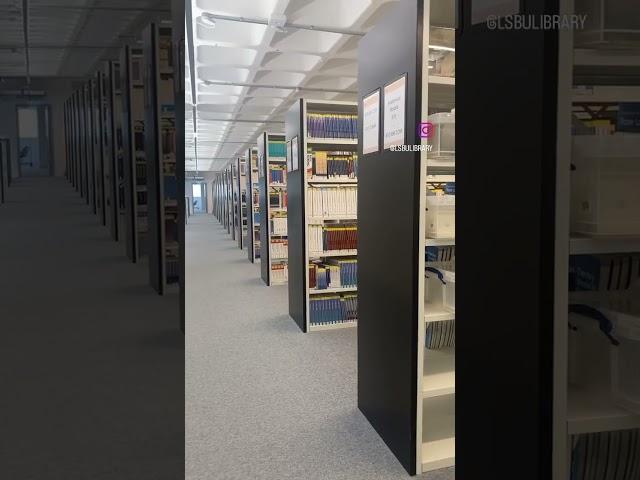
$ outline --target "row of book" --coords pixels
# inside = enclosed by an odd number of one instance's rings
[[[286,184],[287,179],[287,175],[286,168],[278,165],[269,165],[269,183],[273,183]]]
[[[629,289],[640,280],[640,254],[607,254],[605,255],[575,255],[570,257],[569,268],[569,291],[623,291]]]
[[[310,300],[309,305],[309,316],[311,325],[333,325],[357,321],[357,295],[353,294],[344,294],[342,295],[336,295],[315,297]]]
[[[309,288],[319,290],[350,287],[355,287],[357,284],[357,259],[330,259],[323,262],[314,262],[309,265]]]
[[[287,236],[287,217],[279,216],[274,216],[271,220],[271,233],[274,235]]]
[[[312,138],[352,139],[356,139],[358,134],[358,128],[357,115],[351,114],[316,113],[307,113],[307,128],[308,136]]]
[[[271,283],[286,283],[288,280],[288,267],[286,263],[272,265],[271,272]]]
[[[284,259],[288,258],[288,239],[272,239],[270,243],[270,254],[272,260]]]
[[[570,473],[570,480],[633,480],[640,479],[640,430],[626,430],[591,433],[573,436],[571,440],[572,444],[572,451]]]
[[[353,250],[357,249],[357,224],[348,224],[324,225],[309,225],[308,230],[308,234],[309,238],[308,242],[310,251],[315,252],[349,250]]]
[[[455,321],[442,321],[440,322],[434,322],[428,323],[426,328],[425,345],[426,348],[436,350],[446,348],[450,348],[455,346]]]
[[[287,201],[288,199],[286,190],[281,189],[278,189],[269,191],[269,204],[271,208],[287,208]]]
[[[455,260],[455,246],[430,246],[426,248],[426,258],[425,258],[427,262],[440,262],[444,261],[449,262]]]
[[[307,191],[307,208],[308,216],[313,217],[336,216],[351,216],[352,219],[357,217],[357,186],[334,186],[332,187],[310,187]]]
[[[287,155],[286,143],[283,141],[268,141],[268,153],[269,157],[276,157],[285,158]]]
[[[343,151],[315,151],[309,148],[307,153],[308,157],[308,176],[329,177],[334,177],[357,178],[358,168],[358,157],[355,152]]]

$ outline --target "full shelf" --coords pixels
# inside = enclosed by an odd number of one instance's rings
[[[328,145],[357,145],[357,139],[343,138],[315,138],[307,137],[307,144]]]
[[[567,414],[569,434],[579,434],[631,429],[640,428],[640,416],[615,405],[608,390],[582,390],[570,386],[568,390]]]
[[[331,324],[320,324],[318,325],[310,324],[309,329],[311,331],[319,331],[334,330],[348,328],[352,328],[357,326],[357,321],[350,321],[346,322],[343,322]]]
[[[337,251],[313,252],[309,252],[309,258],[321,258],[336,257],[349,256],[353,256],[357,255],[357,250],[341,250]]]
[[[319,178],[310,178],[306,181],[311,184],[357,184],[358,180],[355,178],[339,178],[335,177]]]

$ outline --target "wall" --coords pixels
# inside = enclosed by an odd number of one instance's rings
[[[207,213],[213,213],[212,203],[213,193],[211,189],[211,183],[216,178],[217,172],[208,171],[204,172],[198,172],[199,177],[204,177],[204,180],[199,180],[195,182],[189,181],[187,178],[185,181],[185,196],[189,198],[190,205],[192,205],[192,187],[193,183],[206,183],[207,192],[206,190],[208,206],[207,207]]]
[[[41,90],[45,92],[45,97],[21,97],[0,95],[0,137],[10,138],[11,149],[12,171],[13,177],[17,177],[19,172],[18,165],[17,127],[16,106],[28,104],[49,104],[50,110],[52,148],[53,176],[64,176],[65,172],[66,154],[64,122],[64,103],[73,90],[74,81],[70,79],[42,78],[34,78],[29,89],[36,90]],[[0,83],[0,91],[14,90],[24,88],[26,84],[24,78],[5,78]]]

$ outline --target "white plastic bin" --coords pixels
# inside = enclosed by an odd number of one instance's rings
[[[455,312],[455,266],[453,262],[429,262],[427,266],[436,269],[437,272],[427,270],[425,274],[426,275],[425,288],[426,302],[435,305],[442,305],[447,311]]]
[[[614,334],[620,345],[612,348],[612,357],[611,366],[612,370],[611,379],[612,393],[615,402],[622,407],[640,415],[640,316],[628,314],[619,313],[612,315],[615,326]]]
[[[431,150],[428,155],[428,158],[438,160],[454,160],[455,156],[455,110],[451,112],[446,112],[433,114],[428,117],[428,121],[433,124],[434,130],[432,135],[428,142],[431,146]]]
[[[455,238],[455,195],[430,195],[426,197],[426,236],[430,238]]]
[[[574,136],[573,164],[575,168],[571,175],[571,228],[573,232],[590,235],[640,235],[640,159],[640,134],[617,134],[613,135]]]

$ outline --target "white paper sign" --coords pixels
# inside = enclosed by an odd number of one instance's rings
[[[384,149],[399,145],[403,145],[405,141],[405,134],[406,76],[402,77],[390,84],[384,87]]]
[[[292,139],[291,143],[292,153],[292,171],[297,171],[299,168],[298,147],[298,137],[296,136]]]
[[[379,124],[380,102],[380,91],[379,89],[363,99],[363,154],[373,153],[379,151]]]

